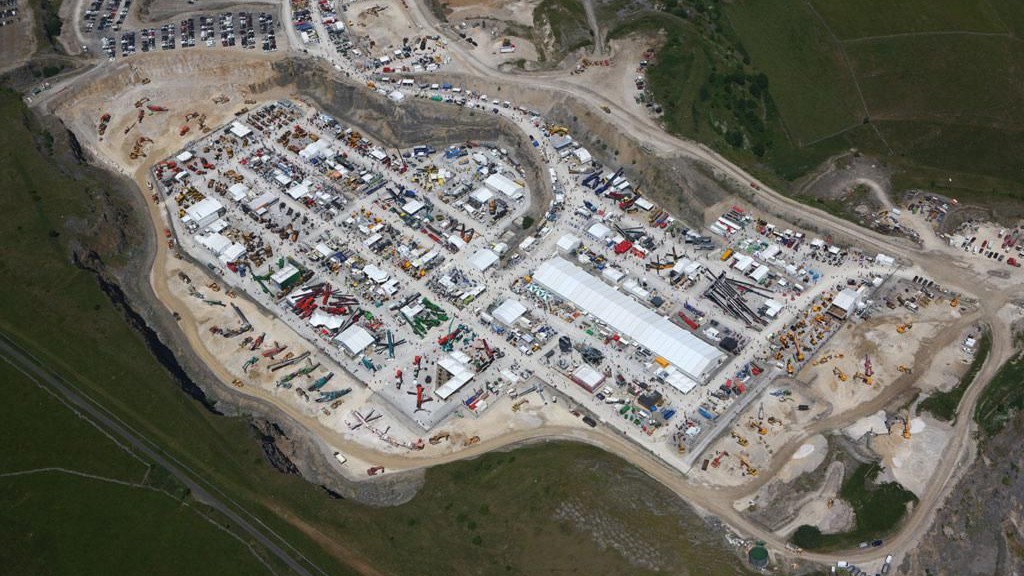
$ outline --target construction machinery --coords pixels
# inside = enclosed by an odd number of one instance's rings
[[[899,365],[897,368],[899,372],[907,374],[912,374],[912,368],[909,367],[905,365]]]
[[[872,377],[858,371],[854,375],[854,379],[862,382],[867,385],[872,385],[874,382]]]
[[[367,469],[367,476],[376,476],[384,471],[384,466],[374,466]]]
[[[864,367],[864,374],[867,378],[873,376],[873,366],[869,356],[865,354]]]
[[[905,323],[897,326],[896,331],[897,329],[897,333],[902,334],[911,329],[913,325],[912,323]]]
[[[848,380],[848,375],[842,370],[837,366],[833,368],[833,373],[840,381],[845,382]]]
[[[792,360],[787,360],[786,370],[787,374],[787,375],[792,376],[794,375],[795,371]]]
[[[480,442],[480,440],[481,440],[479,436],[474,435],[466,440],[464,443],[464,446],[471,446],[476,444]]]
[[[746,438],[734,431],[730,434],[737,442],[741,446],[745,447],[750,443]]]
[[[804,353],[803,353],[799,343],[799,339],[793,337],[793,342],[795,346],[796,354],[796,358],[797,362],[803,362],[805,358]]]
[[[416,396],[416,407],[413,413],[426,410],[422,405],[433,401],[433,399],[425,395],[426,389],[425,387],[418,383],[417,383],[414,391],[408,391],[407,394],[414,395]]]
[[[748,424],[752,430],[756,430],[759,435],[767,435],[768,429],[764,427],[762,423],[751,419]]]
[[[521,407],[529,402],[529,400],[527,399],[523,399],[514,403],[512,407],[512,411],[514,412],[518,412],[521,408]]]
[[[950,305],[953,309],[954,308],[958,307],[959,303],[959,298],[955,297],[950,301]]]
[[[903,425],[903,436],[906,440],[911,438],[911,434],[909,420],[909,413],[905,413],[902,415]]]
[[[749,476],[756,477],[758,474],[758,469],[752,466],[743,456],[739,457],[741,467],[744,469]]]
[[[720,466],[721,461],[723,457],[729,456],[729,454],[726,450],[718,453],[711,463],[711,467],[716,468]]]
[[[450,437],[450,434],[447,432],[440,432],[429,438],[429,443],[432,445],[436,445],[443,441],[447,441]]]

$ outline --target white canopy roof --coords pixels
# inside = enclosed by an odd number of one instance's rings
[[[493,311],[493,317],[500,322],[506,325],[511,325],[517,321],[527,310],[523,304],[516,300],[510,298],[505,300],[500,306]]]
[[[512,199],[520,199],[523,195],[523,187],[507,177],[501,174],[496,173],[491,175],[485,180],[484,184],[493,191],[503,194]]]
[[[485,187],[481,187],[471,193],[469,197],[480,204],[484,204],[490,201],[494,197],[494,193],[489,189]]]
[[[608,236],[611,232],[611,229],[607,226],[600,222],[595,222],[586,232],[592,237],[598,240],[602,240]]]
[[[567,233],[560,237],[557,243],[557,248],[562,251],[567,252],[571,252],[575,250],[580,246],[581,242],[580,238],[572,234]]]
[[[481,271],[485,271],[496,263],[499,259],[498,255],[489,249],[482,249],[473,254],[470,258],[469,261],[474,267]]]
[[[336,336],[334,340],[347,350],[349,354],[356,355],[360,353],[375,341],[370,333],[357,324],[350,327]]]
[[[724,353],[632,299],[597,279],[585,271],[566,260],[557,257],[541,264],[534,276],[534,281],[602,321],[655,354],[662,357],[693,379],[703,381],[723,359]]]
[[[452,376],[445,384],[436,389],[434,393],[442,400],[446,400],[464,386],[475,376],[475,372],[466,364],[451,355],[447,355],[438,362],[438,366],[449,372]]]
[[[233,200],[238,201],[242,201],[247,195],[250,189],[244,184],[240,183],[236,183],[231,186],[228,190],[231,195]]]

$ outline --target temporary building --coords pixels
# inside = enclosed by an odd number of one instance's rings
[[[299,200],[310,194],[309,193],[309,187],[305,183],[301,183],[293,187],[288,190],[287,193],[291,198],[295,200]]]
[[[485,271],[498,262],[499,258],[498,255],[489,249],[482,249],[472,255],[469,260],[470,264],[482,272]]]
[[[860,295],[857,291],[848,288],[841,291],[833,300],[832,304],[828,310],[829,314],[839,319],[845,319],[848,315],[856,306],[859,301]]]
[[[363,269],[363,273],[371,280],[377,284],[382,284],[388,280],[389,276],[386,271],[371,263],[366,265]]]
[[[765,300],[765,316],[771,318],[775,318],[782,309],[784,304],[773,299]]]
[[[426,205],[422,202],[415,199],[411,199],[403,205],[402,210],[410,215],[414,215]]]
[[[235,202],[239,202],[245,199],[248,195],[249,189],[246,185],[240,183],[236,183],[229,187],[228,191],[232,198]]]
[[[592,162],[592,156],[587,149],[580,147],[582,148],[577,148],[574,152],[574,154],[580,163],[586,164]]]
[[[239,138],[245,138],[252,134],[252,130],[248,127],[240,122],[234,121],[231,125],[230,130],[231,134],[232,134]]]
[[[769,272],[769,268],[764,265],[759,265],[754,271],[749,274],[749,276],[755,283],[759,283],[766,278]]]
[[[485,186],[497,193],[500,193],[514,200],[522,198],[524,194],[524,189],[521,185],[501,174],[496,173],[490,175],[484,182]]]
[[[567,302],[571,303],[658,356],[662,357],[694,380],[705,381],[724,360],[724,353],[629,297],[614,289],[565,259],[557,257],[540,264],[534,276],[534,281]]]
[[[488,203],[494,196],[494,192],[484,186],[476,190],[469,195],[469,199],[474,202],[479,206],[482,206]]]
[[[225,263],[233,262],[239,260],[246,252],[245,247],[239,243],[233,243],[220,254],[219,259]]]
[[[214,234],[200,235],[196,236],[196,242],[211,251],[214,255],[219,257],[222,254],[230,247],[231,241],[226,237],[218,233],[212,233]]]
[[[580,238],[572,234],[566,234],[561,236],[557,242],[557,248],[560,253],[565,254],[572,253],[580,247],[581,243]]]
[[[397,103],[402,101],[405,99],[405,95],[399,90],[393,90],[388,96],[391,100]]]
[[[186,150],[182,152],[175,157],[178,162],[185,163],[189,162],[194,156],[193,156],[192,152]]]
[[[457,233],[453,233],[447,237],[447,243],[457,251],[463,249],[467,244],[463,238]]]
[[[698,384],[678,370],[669,367],[664,378],[665,382],[683,394],[687,394],[693,390]]]
[[[286,266],[273,274],[270,279],[274,286],[276,286],[279,290],[285,288],[300,277],[300,272],[294,265],[288,264]]]
[[[345,323],[345,318],[341,316],[330,314],[319,308],[314,310],[309,319],[309,324],[314,327],[333,331],[338,329]]]
[[[187,208],[185,213],[195,225],[201,229],[212,223],[225,213],[225,208],[218,200],[208,197]]]
[[[571,379],[576,383],[592,394],[605,381],[605,375],[590,366],[586,364],[582,364],[572,372]]]
[[[259,213],[275,203],[278,199],[275,193],[270,192],[266,192],[250,201],[247,205],[248,209],[254,212]]]
[[[881,253],[879,253],[875,258],[875,262],[880,265],[885,266],[894,266],[895,262],[894,258]]]
[[[452,354],[446,355],[437,363],[437,387],[433,393],[442,400],[446,400],[468,383],[475,376],[475,372],[468,364],[468,359],[463,353],[458,353],[465,361]]]
[[[357,324],[351,326],[336,336],[334,340],[351,355],[355,356],[361,353],[374,342],[373,336],[366,330]]]
[[[750,269],[754,262],[753,258],[747,255],[743,254],[739,254],[735,256],[734,266],[737,270],[741,272],[745,272]]]
[[[614,267],[608,266],[602,272],[602,278],[614,285],[621,281],[626,275],[624,272]]]
[[[596,240],[603,241],[611,232],[611,228],[600,222],[596,222],[587,229],[587,234]]]
[[[772,244],[767,248],[760,252],[760,258],[765,261],[771,261],[774,257],[780,253],[781,249],[777,244]]]
[[[572,144],[573,140],[571,136],[567,135],[552,135],[549,139],[551,144],[555,150],[560,150]]]
[[[506,326],[511,326],[520,318],[524,315],[527,309],[523,304],[516,300],[510,298],[505,300],[502,304],[495,309],[492,314],[495,320]]]

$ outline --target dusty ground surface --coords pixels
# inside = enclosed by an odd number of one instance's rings
[[[37,40],[34,32],[33,17],[33,11],[26,0],[18,0],[17,5],[18,13],[16,17],[6,21],[6,25],[0,27],[0,73],[17,67],[24,63],[28,57],[35,53],[37,46]]]
[[[412,38],[420,33],[408,16],[408,12],[402,9],[402,3],[398,0],[358,0],[347,4],[347,11],[342,15],[347,21],[350,28],[355,34],[369,37],[375,44],[375,50],[394,49],[401,47],[403,38]],[[376,12],[376,9],[383,6],[384,11]]]
[[[205,15],[220,12],[259,11],[278,12],[278,6],[263,0],[248,1],[244,0],[199,0],[192,5],[186,0],[142,0],[138,10],[132,10],[126,22],[131,26],[143,24],[147,25],[166,21],[201,12]]]
[[[444,3],[448,9],[448,21],[454,23],[475,19],[488,19],[503,22],[509,22],[528,27],[533,26],[533,12],[541,0],[514,0],[510,1],[492,0],[446,0]]]

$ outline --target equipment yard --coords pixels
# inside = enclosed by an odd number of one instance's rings
[[[929,526],[926,507],[940,507],[972,445],[970,417],[947,418],[921,400],[955,392],[954,410],[972,407],[979,386],[1011,352],[1010,323],[1016,320],[1020,229],[970,221],[944,231],[944,199],[914,197],[886,214],[905,235],[885,236],[784,198],[708,149],[667,136],[634,101],[630,63],[585,75],[583,63],[571,80],[503,70],[509,47],[495,30],[478,26],[481,2],[452,2],[453,17],[471,24],[441,27],[421,5],[393,0],[228,6],[156,5],[153,22],[140,17],[131,3],[80,0],[71,26],[92,66],[24,99],[61,117],[90,157],[131,178],[145,196],[159,244],[149,282],[198,355],[230,390],[268,403],[311,432],[333,473],[363,483],[542,438],[588,442],[621,456],[723,524],[727,540],[746,552],[767,545],[776,564],[853,562],[887,574]],[[870,523],[849,481],[862,476],[908,506],[889,523]],[[817,548],[797,544],[808,529],[836,538]],[[640,43],[615,40],[623,58],[640,59]],[[680,198],[659,189],[665,173],[687,172],[674,181]],[[702,221],[685,221],[675,208],[691,200]],[[879,544],[852,548],[841,538],[867,535]],[[596,92],[594,77],[612,84],[608,100]],[[697,185],[711,187],[712,203],[698,203]],[[568,128],[592,122],[595,134]]]

